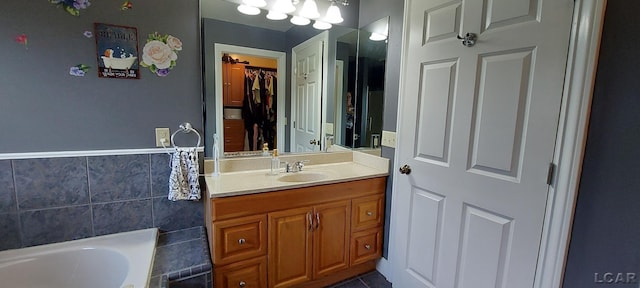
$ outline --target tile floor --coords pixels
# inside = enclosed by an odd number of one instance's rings
[[[392,288],[391,283],[387,281],[385,277],[378,272],[374,271],[359,276],[351,279],[346,280],[330,287],[331,288]]]

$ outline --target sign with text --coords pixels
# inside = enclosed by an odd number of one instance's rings
[[[139,79],[138,42],[137,29],[133,27],[120,26],[101,23],[94,23],[95,37],[96,41],[98,69],[99,77],[112,78]]]

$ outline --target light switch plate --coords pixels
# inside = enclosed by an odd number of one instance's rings
[[[384,131],[383,129],[382,134],[382,141],[381,145],[384,146],[394,148],[396,147],[396,132],[388,131]]]
[[[334,135],[334,124],[332,123],[324,123],[324,134],[327,135]]]
[[[170,141],[170,129],[168,128],[155,128],[156,147],[168,147],[171,146]],[[164,139],[164,146],[163,146],[162,139]]]

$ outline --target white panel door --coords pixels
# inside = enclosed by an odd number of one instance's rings
[[[294,72],[295,78],[295,89],[292,99],[292,114],[294,130],[294,147],[291,149],[296,152],[305,152],[318,151],[320,146],[321,132],[321,122],[322,68],[323,42],[319,40],[309,43],[305,42],[302,46],[298,46],[294,47],[295,59],[293,59],[295,64]]]
[[[553,153],[562,93],[573,7],[573,0],[408,0],[401,98],[401,115],[398,133],[398,163],[410,167],[411,173],[402,175],[397,171],[393,205],[395,230],[392,263],[394,267],[394,287],[483,288],[496,287],[509,288],[532,287],[534,279],[548,192],[547,173]],[[466,48],[456,36],[477,33],[478,39],[474,46]]]

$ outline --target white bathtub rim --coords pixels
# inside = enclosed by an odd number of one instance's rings
[[[60,252],[77,250],[82,249],[102,249],[115,251],[123,255],[129,262],[130,269],[123,283],[122,287],[148,287],[153,267],[157,239],[159,233],[157,228],[149,228],[147,229],[137,230],[74,240],[9,250],[0,251],[0,265],[23,258],[41,256]],[[139,273],[132,273],[131,269],[139,268],[148,267],[146,275]]]

